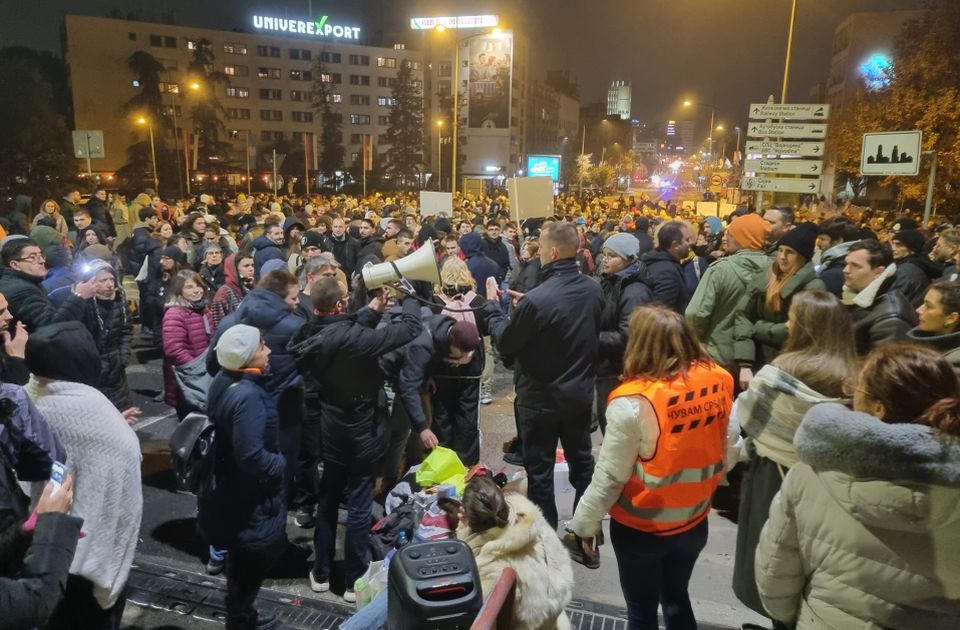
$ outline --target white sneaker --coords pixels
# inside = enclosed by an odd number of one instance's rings
[[[343,598],[346,602],[351,603],[356,603],[356,593],[354,589],[351,588],[344,591]]]
[[[330,588],[330,583],[329,578],[323,581],[318,581],[315,577],[312,570],[308,572],[309,574],[310,587],[312,591],[320,593],[328,592]]]
[[[484,405],[492,404],[493,399],[490,393],[486,391],[481,392],[480,399],[480,403]]]

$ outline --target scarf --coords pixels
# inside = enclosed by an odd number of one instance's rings
[[[873,305],[882,284],[886,280],[894,275],[897,267],[895,263],[891,263],[884,271],[861,291],[857,292],[844,284],[842,295],[842,304],[849,306],[857,306],[868,310]]]

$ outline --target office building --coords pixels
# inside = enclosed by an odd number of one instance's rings
[[[618,81],[614,81],[608,90],[607,101],[607,115],[612,116],[616,116],[623,120],[629,120],[631,117],[631,108],[632,90],[630,82]]]

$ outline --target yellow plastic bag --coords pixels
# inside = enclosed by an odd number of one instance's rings
[[[453,450],[443,447],[435,447],[423,461],[416,474],[416,481],[421,487],[426,488],[441,484],[449,484],[454,486],[461,495],[465,486],[466,468],[459,459],[458,455]]]

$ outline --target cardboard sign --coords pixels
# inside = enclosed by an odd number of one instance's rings
[[[453,197],[452,193],[446,192],[424,191],[420,191],[420,216],[422,217],[439,215],[442,214],[448,217],[452,216]]]
[[[549,177],[521,177],[508,179],[508,190],[511,215],[517,222],[529,218],[542,218],[554,216],[554,208],[553,183]]]

